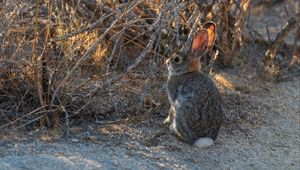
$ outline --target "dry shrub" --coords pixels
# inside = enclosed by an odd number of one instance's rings
[[[134,3],[127,7],[123,6],[117,7],[109,1],[97,5],[95,9],[90,10],[88,4],[82,4],[78,1],[47,1],[43,2],[33,1],[22,1],[14,0],[7,2],[1,2],[1,26],[6,29],[1,30],[1,78],[1,107],[0,128],[15,125],[21,127],[39,122],[43,126],[58,126],[63,119],[67,123],[71,117],[76,117],[94,116],[98,119],[111,118],[121,118],[134,113],[145,112],[144,105],[152,105],[155,99],[151,95],[142,93],[153,93],[153,86],[146,85],[144,81],[149,82],[149,70],[153,68],[144,62],[145,67],[138,72],[126,73],[127,66],[134,64],[135,60],[144,50],[143,58],[146,57],[146,52],[151,51],[152,47],[145,50],[148,41],[149,35],[136,34],[136,29],[140,29],[140,22],[145,22],[145,19],[141,19],[136,16],[130,16],[127,12],[139,9],[131,9],[143,3]],[[136,19],[136,21],[128,23],[129,19]],[[155,85],[156,80],[151,83]],[[142,31],[147,29],[142,27]]]
[[[214,20],[218,27],[218,37],[214,52],[206,59],[208,64],[216,62],[224,66],[230,65],[236,52],[243,46],[243,30],[249,11],[249,0],[233,1],[183,1],[152,0],[146,1],[95,1],[83,0],[31,1],[12,0],[0,2],[0,27],[0,42],[1,46],[0,53],[1,60],[0,67],[1,71],[0,80],[0,128],[16,125],[21,127],[39,122],[43,126],[56,126],[64,122],[65,126],[70,127],[69,120],[75,117],[80,118],[92,117],[99,121],[106,119],[119,119],[136,114],[159,114],[167,112],[167,101],[164,91],[164,85],[167,74],[164,65],[164,59],[183,45],[194,30],[207,20]]]

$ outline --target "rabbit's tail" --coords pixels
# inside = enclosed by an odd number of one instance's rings
[[[204,138],[200,138],[195,141],[194,145],[199,148],[203,148],[212,146],[214,144],[214,140],[212,138],[208,137],[202,137]]]

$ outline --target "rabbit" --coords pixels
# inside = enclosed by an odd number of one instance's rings
[[[186,50],[181,50],[180,52],[176,53],[166,60],[166,65],[169,73],[166,86],[167,95],[171,105],[167,119],[163,122],[166,124],[170,124],[170,131],[182,140],[190,144],[200,148],[212,146],[219,132],[223,121],[222,102],[221,97],[215,84],[209,77],[200,71],[200,57],[207,53],[214,45],[216,36],[216,27],[214,22],[210,21],[203,25],[203,26],[200,30],[196,32],[191,47]]]

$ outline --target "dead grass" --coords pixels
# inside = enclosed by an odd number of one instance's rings
[[[189,35],[190,31],[195,22],[199,13],[204,21],[213,19],[218,25],[218,37],[214,53],[206,60],[209,68],[217,64],[224,66],[230,65],[240,50],[246,43],[243,38],[246,27],[250,1],[244,0],[240,4],[232,2],[194,4],[187,1],[180,2],[159,0],[143,1],[133,1],[129,3],[123,3],[108,1],[85,1],[28,1],[13,0],[0,2],[0,72],[0,128],[15,127],[61,127],[69,130],[75,120],[80,120],[90,118],[95,122],[116,121],[137,115],[165,114],[168,106],[164,90],[165,81],[167,74],[164,64],[165,58],[182,46]],[[234,89],[238,88],[223,76],[216,74],[214,79],[227,89]]]

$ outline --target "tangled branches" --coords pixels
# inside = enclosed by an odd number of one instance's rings
[[[61,122],[65,122],[65,126],[69,126],[70,118],[91,115],[96,119],[115,118],[121,118],[132,114],[153,113],[160,113],[167,108],[164,104],[166,98],[164,94],[164,59],[187,42],[190,33],[205,21],[214,20],[218,26],[218,39],[214,49],[219,52],[210,55],[212,59],[206,61],[218,63],[223,66],[231,65],[235,55],[245,43],[244,31],[250,7],[250,0],[228,1],[151,0],[147,1],[139,0],[132,1],[84,0],[30,1],[12,0],[0,2],[0,25],[2,29],[0,33],[0,54],[1,60],[0,67],[1,71],[0,80],[0,128],[16,125],[20,127],[38,123],[43,126],[58,126]]]

